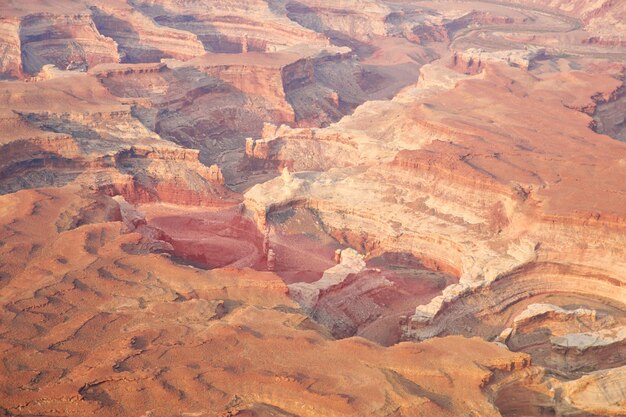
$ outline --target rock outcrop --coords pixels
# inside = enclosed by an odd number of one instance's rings
[[[219,53],[270,52],[299,44],[307,44],[328,45],[325,38],[293,22],[283,15],[276,15],[268,2],[263,1],[237,2],[185,3],[169,0],[135,0],[131,3],[161,25],[184,30],[195,34],[208,51]]]
[[[17,82],[3,92],[3,101],[12,103],[13,111],[6,113],[0,122],[11,134],[3,138],[2,147],[4,156],[0,177],[1,191],[6,194],[20,189],[78,182],[89,188],[95,188],[111,194],[121,194],[132,202],[161,201],[194,204],[212,203],[229,198],[230,193],[223,187],[224,179],[218,167],[207,167],[199,162],[199,151],[179,147],[158,137],[133,117],[130,107],[121,103],[86,73],[30,83]],[[81,111],[71,111],[72,106]]]
[[[493,52],[489,53],[479,49],[469,49],[465,51],[455,53],[452,60],[451,67],[468,74],[475,74],[481,72],[485,64],[489,62],[504,62],[512,66],[528,70],[535,60],[543,57],[545,53],[545,49],[541,48],[528,48],[523,50],[503,51]]]
[[[605,371],[594,372],[577,380],[571,381],[563,384],[561,394],[564,400],[561,407],[564,412],[568,412],[572,415],[582,415],[586,414],[605,415],[618,415],[626,409],[626,402],[623,394],[626,389],[626,383],[624,379],[625,368],[621,367]]]
[[[200,149],[202,161],[208,164],[221,163],[229,164],[226,175],[228,181],[237,181],[230,172],[239,165],[238,161],[223,160],[238,146],[243,152],[245,136],[257,136],[267,121],[297,125],[316,125],[336,120],[366,99],[366,94],[356,85],[353,70],[359,71],[358,67],[352,64],[346,48],[330,48],[324,52],[309,48],[300,48],[277,53],[209,54],[183,62],[168,60],[161,64],[100,65],[91,71],[111,93],[134,106],[134,114],[146,125],[162,136],[183,146]],[[317,71],[329,66],[336,66],[346,73],[343,79],[330,79]],[[134,85],[132,89],[126,88],[130,82]]]
[[[324,274],[320,280],[313,283],[300,283],[292,284],[289,288],[290,294],[292,294],[293,298],[303,306],[304,311],[311,312],[319,299],[320,293],[332,287],[342,283],[349,275],[359,273],[365,269],[365,263],[362,256],[352,249],[341,251],[340,263],[324,272]]]
[[[367,40],[373,35],[383,36],[387,34],[386,18],[391,12],[390,8],[380,1],[376,0],[342,1],[312,0],[300,1],[286,1],[286,7],[289,17],[302,25],[315,31],[329,34],[338,33],[360,40]],[[346,12],[349,6],[351,12]]]
[[[164,58],[188,59],[205,54],[204,45],[198,40],[197,36],[189,32],[160,26],[148,17],[133,9],[112,9],[93,7],[92,11],[94,23],[101,34],[112,39],[117,43],[121,61],[126,63],[157,62]]]
[[[0,21],[0,79],[9,78],[19,78],[22,74],[22,56],[20,34],[20,21],[16,18],[2,18]]]
[[[85,70],[94,65],[105,62],[119,62],[120,58],[117,49],[117,44],[111,39],[106,37],[99,33],[89,13],[68,15],[45,13],[35,13],[23,17],[20,22],[20,35],[21,51],[24,71],[31,74],[36,74],[44,64],[52,64],[62,69],[79,70]]]

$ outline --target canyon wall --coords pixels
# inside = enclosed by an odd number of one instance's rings
[[[0,39],[2,39],[2,43],[0,43],[0,78],[19,77],[22,73],[22,65],[20,33],[20,23],[18,19],[1,18],[0,21]]]
[[[92,19],[90,14],[62,15],[53,15],[48,13],[26,15],[20,22],[20,39],[24,71],[33,74],[37,73],[44,64],[52,64],[63,69],[86,69],[99,63],[108,62],[119,62],[119,56],[116,43],[111,39],[103,36],[99,33]]]
[[[117,43],[121,61],[130,63],[147,62],[158,62],[164,58],[188,59],[204,54],[205,50],[203,45],[194,34],[184,31],[166,28],[157,24],[151,19],[132,9],[100,9],[94,6],[92,10],[94,23],[101,34],[112,39]]]

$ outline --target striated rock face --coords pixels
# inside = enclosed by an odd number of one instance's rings
[[[169,0],[133,0],[132,4],[160,24],[194,33],[203,44],[208,51],[219,53],[237,53],[253,51],[261,52],[265,51],[269,52],[304,43],[322,45],[327,45],[325,38],[296,24],[283,15],[275,14],[269,4],[265,1],[235,2],[211,2],[207,3],[195,2],[188,3]]]
[[[506,51],[502,51],[487,53],[479,49],[471,49],[461,52],[457,52],[454,54],[451,66],[456,69],[467,74],[475,74],[482,71],[486,63],[491,62],[504,62],[512,66],[528,70],[535,60],[544,56],[545,50],[541,48],[529,48],[524,50]]]
[[[223,186],[223,177],[219,168],[215,165],[207,167],[199,162],[197,151],[150,147],[132,147],[128,150],[118,153],[114,158],[116,164],[124,175],[119,182],[114,180],[109,184],[105,183],[100,185],[100,189],[108,194],[121,194],[134,203],[158,201],[192,205],[218,204],[229,200],[230,194]]]
[[[516,416],[525,415],[540,416],[544,415],[567,416],[610,416],[623,414],[624,406],[623,396],[624,382],[624,371],[623,367],[589,373],[585,376],[565,382],[560,381],[552,375],[546,373],[537,367],[530,367],[519,372],[515,372],[496,382],[488,388],[494,397],[502,416]]]
[[[22,75],[22,59],[21,52],[20,29],[20,23],[19,19],[2,18],[0,21],[0,79],[18,77]]]
[[[24,72],[36,74],[44,64],[53,64],[58,67],[64,69],[84,70],[94,65],[105,62],[119,62],[119,56],[117,50],[117,45],[112,39],[104,37],[98,31],[90,14],[55,15],[48,13],[29,14],[21,19],[19,31]]]
[[[490,15],[471,14],[453,18],[444,33],[433,26],[414,31],[421,43],[446,42],[446,36],[455,37],[449,60],[422,67],[419,83],[400,92],[391,102],[367,102],[346,118],[324,129],[267,126],[259,137],[247,140],[246,157],[263,167],[294,169],[290,187],[280,177],[248,190],[245,203],[261,229],[272,227],[273,215],[289,208],[313,212],[324,230],[342,243],[358,249],[368,260],[390,252],[408,254],[437,270],[449,272],[459,280],[448,280],[445,288],[426,297],[411,293],[417,307],[407,320],[398,314],[395,322],[381,320],[386,313],[374,294],[387,294],[394,285],[381,271],[355,272],[320,290],[323,280],[289,285],[296,299],[338,338],[357,333],[384,343],[389,339],[367,329],[370,323],[383,323],[390,328],[401,325],[404,339],[425,339],[438,335],[459,333],[477,335],[504,343],[512,350],[530,352],[538,365],[569,379],[579,378],[592,369],[611,369],[623,363],[620,329],[624,319],[623,264],[617,256],[624,244],[623,187],[612,180],[622,171],[625,149],[614,138],[620,139],[621,67],[591,65],[578,71],[555,66],[547,47],[501,49],[456,48],[475,41],[472,24],[547,27],[543,17],[508,16],[499,13]],[[582,415],[587,411],[559,408],[560,400],[548,392],[545,398],[524,391],[519,409],[504,392],[496,403],[504,415],[540,415],[551,410]],[[532,383],[512,375],[513,392]],[[547,390],[544,376],[540,376],[537,383]],[[442,69],[449,61],[456,72]],[[601,197],[610,188],[611,198]]]
[[[623,85],[618,89],[607,99],[603,97],[597,97],[594,108],[590,110],[594,118],[594,122],[592,122],[592,127],[596,132],[606,134],[618,140],[626,141],[626,124],[623,109],[626,104],[626,87]]]
[[[542,321],[547,319],[552,320],[565,321],[574,319],[595,322],[597,318],[597,311],[585,308],[579,308],[572,310],[564,309],[554,305],[546,304],[530,304],[527,308],[514,319],[514,330],[518,330],[538,321]]]
[[[198,162],[199,151],[181,148],[160,138],[134,118],[129,107],[120,103],[89,75],[74,75],[39,82],[11,84],[4,92],[3,101],[12,103],[14,111],[6,114],[0,121],[12,134],[4,137],[1,145],[4,156],[0,178],[0,189],[3,194],[21,189],[77,182],[86,187],[100,189],[109,194],[122,194],[130,201],[167,201],[192,204],[204,204],[230,198],[229,193],[223,186],[224,181],[219,167],[208,167]]]
[[[184,31],[162,27],[148,17],[133,9],[113,9],[93,7],[92,9],[94,23],[101,34],[112,39],[117,43],[121,61],[130,63],[147,62],[158,62],[164,58],[189,59],[204,54],[205,50],[202,44],[194,34]]]
[[[296,301],[303,305],[305,311],[311,311],[319,299],[320,293],[335,285],[340,284],[346,279],[348,275],[358,273],[365,269],[365,263],[362,256],[352,249],[341,251],[339,264],[325,271],[324,274],[320,280],[310,284],[306,283],[299,283],[290,285],[290,292]]]
[[[531,304],[513,319],[513,327],[504,330],[496,340],[507,345],[511,350],[529,352],[533,357],[533,363],[572,378],[582,377],[589,369],[609,369],[620,365],[625,359],[621,352],[623,342],[622,338],[624,317],[619,311],[601,304],[597,304],[597,309],[582,308],[568,309],[549,304]]]
[[[562,393],[565,403],[562,408],[565,410],[576,410],[573,415],[585,413],[599,415],[609,415],[613,414],[618,415],[626,409],[626,402],[624,398],[624,391],[626,388],[626,382],[624,379],[624,368],[623,367],[605,371],[595,372],[576,380],[569,382],[563,384]]]
[[[613,345],[623,344],[626,337],[626,327],[622,326],[611,329],[605,329],[601,331],[593,333],[575,333],[551,338],[552,345],[559,349],[575,349],[581,353],[590,349],[605,347]]]
[[[200,149],[202,162],[214,164],[228,157],[226,164],[238,167],[239,161],[230,161],[233,147],[241,146],[241,151],[246,136],[257,135],[262,130],[264,121],[279,123],[310,125],[336,120],[366,99],[366,95],[356,84],[354,71],[359,71],[358,66],[352,64],[345,48],[335,48],[320,52],[315,49],[301,48],[278,53],[210,54],[183,62],[169,60],[164,64],[137,64],[118,66],[101,65],[91,71],[111,93],[134,105],[134,113],[146,125],[162,136],[183,146]],[[326,77],[322,71],[330,66],[337,66],[346,76],[340,79]],[[229,182],[238,179],[227,172]]]
[[[288,1],[285,6],[289,17],[303,26],[319,32],[337,32],[359,40],[366,40],[371,36],[376,35],[383,36],[387,34],[387,26],[385,20],[391,10],[383,2],[376,0],[342,1],[312,0],[304,1]]]
[[[445,286],[455,281],[453,276],[442,271],[433,270],[407,253],[387,253],[365,262],[364,256],[351,249],[338,250],[338,264],[324,271],[320,280],[309,283],[301,282],[289,284],[289,293],[314,319],[329,328],[334,337],[341,338],[357,335],[373,340],[383,345],[392,345],[400,340],[399,324],[406,321],[406,316],[410,313],[412,305],[416,300],[428,301],[438,294]]]

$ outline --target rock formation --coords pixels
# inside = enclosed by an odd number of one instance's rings
[[[133,116],[130,107],[109,94],[96,80],[85,73],[35,82],[15,82],[3,91],[3,101],[12,103],[12,112],[5,114],[1,122],[10,133],[4,137],[1,145],[7,158],[3,159],[0,180],[2,194],[22,189],[79,181],[89,187],[111,194],[123,194],[130,201],[166,201],[197,204],[228,199],[229,192],[223,188],[223,178],[218,167],[207,167],[198,162],[198,151],[182,148],[162,139],[147,129]]]
[[[93,7],[92,11],[94,23],[101,34],[112,39],[117,43],[121,61],[130,63],[149,62],[158,62],[164,58],[174,58],[184,60],[205,54],[205,49],[203,45],[194,34],[184,31],[162,27],[151,19],[132,8],[118,9],[113,9]]]
[[[2,39],[0,46],[0,79],[12,77],[16,78],[21,76],[23,69],[22,64],[20,32],[20,23],[19,19],[13,18],[0,18],[0,39]]]
[[[0,415],[205,416],[615,416],[625,414],[626,346],[626,146],[624,3],[617,1],[517,0],[513,1],[293,0],[67,0],[48,2],[6,0],[0,8]]]
[[[328,45],[326,39],[314,32],[306,29],[287,18],[284,14],[275,14],[270,3],[260,0],[245,2],[227,2],[189,3],[168,0],[134,0],[130,2],[138,9],[162,25],[190,32],[196,35],[208,51],[220,53],[241,53],[245,47],[245,51],[270,52],[298,44],[309,44]]]
[[[26,15],[20,20],[20,38],[22,59],[25,72],[34,74],[45,64],[53,64],[62,69],[75,70],[84,70],[101,62],[119,62],[119,57],[116,44],[112,39],[102,36],[97,30],[90,14],[54,15],[47,13],[39,13]]]
[[[290,1],[285,4],[289,17],[303,26],[319,32],[337,32],[359,40],[365,40],[374,35],[383,36],[387,34],[387,26],[385,20],[391,11],[382,1],[376,0],[342,1],[337,2],[324,0],[310,0],[302,2]],[[354,10],[350,13],[346,13],[347,8]]]

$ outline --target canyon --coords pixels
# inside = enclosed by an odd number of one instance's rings
[[[51,2],[6,0],[0,4],[0,416],[12,416],[399,416],[540,417],[626,416],[626,2],[546,0],[297,0],[66,0]]]

